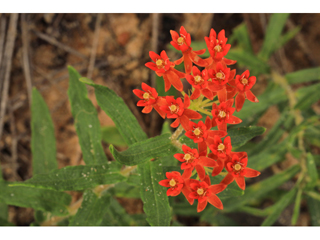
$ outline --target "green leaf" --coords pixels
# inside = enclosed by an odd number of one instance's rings
[[[164,122],[162,126],[161,135],[166,134],[164,133],[168,133],[172,134],[172,130],[171,130],[169,121],[167,120],[165,121]]]
[[[251,75],[253,75],[266,74],[270,72],[270,68],[268,64],[253,54],[250,53],[242,49],[235,49],[237,48],[230,50],[226,56],[227,59],[237,60],[237,62],[240,66],[244,66],[248,68],[249,68]]]
[[[109,168],[109,164],[103,165],[89,165],[69,166],[58,170],[54,170],[48,174],[39,174],[28,180],[23,182],[16,182],[10,186],[25,186],[29,187],[51,189],[59,191],[79,191],[94,187],[98,185],[111,184],[117,183],[125,180],[126,178],[119,173],[119,171],[115,171]]]
[[[294,197],[297,192],[297,188],[293,188],[287,193],[283,196],[282,196],[280,200],[272,206],[272,212],[264,221],[261,226],[269,226],[273,225],[275,221],[276,221],[287,206],[293,201]]]
[[[98,104],[105,113],[112,119],[123,138],[128,145],[147,139],[147,135],[141,128],[137,120],[121,98],[113,91],[107,87],[99,85],[94,84],[86,78],[81,78],[80,81],[85,83],[95,88],[95,93]]]
[[[110,194],[111,194],[116,197],[123,198],[140,198],[140,187],[134,186],[133,185],[126,182],[121,182],[117,184],[116,187],[109,189]]]
[[[248,31],[247,26],[244,22],[233,29],[233,37],[237,39],[238,44],[242,47],[245,52],[249,53],[253,53],[252,47],[249,34]]]
[[[293,214],[291,220],[291,224],[294,225],[296,224],[300,213],[300,209],[302,193],[302,189],[299,189],[297,194],[296,197],[294,207]]]
[[[284,45],[296,36],[296,34],[302,29],[300,28],[302,27],[298,26],[296,27],[284,34],[280,37],[279,44],[275,45],[274,47],[274,51],[278,49],[282,46]]]
[[[115,145],[116,146],[126,147],[127,145],[125,141],[121,135],[118,129],[114,126],[106,126],[101,128],[102,136],[102,141],[106,142],[106,143]]]
[[[264,40],[262,48],[258,55],[264,59],[267,60],[275,50],[276,50],[274,46],[277,46],[282,32],[286,22],[289,16],[289,13],[275,13],[271,15],[266,31]]]
[[[6,203],[5,205],[5,203],[1,201],[1,197],[2,193],[0,191],[0,219],[7,220],[8,218],[8,207]],[[5,182],[2,176],[2,172],[1,165],[0,163],[0,184]]]
[[[317,200],[313,198],[308,196],[307,199],[308,211],[310,215],[311,219],[311,225],[314,226],[320,226],[320,200]]]
[[[300,88],[297,92],[298,97],[298,101],[294,107],[296,109],[305,110],[309,108],[313,103],[317,102],[320,98],[319,92],[320,90],[320,83],[306,87]]]
[[[143,164],[138,165],[138,170],[141,175],[141,191],[140,189],[141,198],[144,204],[143,209],[147,216],[148,223],[152,226],[169,226],[171,218],[171,212],[167,194],[166,193],[166,188],[160,185],[159,186],[159,181],[165,179],[161,165],[161,158],[156,160],[147,162]]]
[[[297,173],[301,170],[299,165],[295,165],[290,168],[280,173],[266,179],[260,182],[254,184],[250,186],[245,189],[245,194],[242,196],[228,199],[223,203],[224,205],[224,211],[228,211],[227,212],[236,210],[239,207],[251,202],[253,200],[255,200],[265,196],[271,191],[282,185],[284,183],[290,179]]]
[[[287,141],[283,141],[277,145],[275,143],[275,146],[269,148],[265,148],[263,151],[261,148],[261,152],[253,156],[252,156],[248,154],[249,158],[248,163],[248,167],[256,170],[261,171],[272,165],[281,161],[285,160],[285,155],[288,151],[287,146]]]
[[[235,128],[228,129],[228,136],[232,137],[231,138],[231,143],[233,148],[235,148],[239,147],[243,145],[248,141],[255,137],[264,133],[266,129],[262,127],[255,126],[252,126],[248,127],[242,127],[238,128],[234,127]]]
[[[303,83],[315,80],[320,80],[320,67],[316,67],[318,68],[313,68],[305,69],[290,73],[286,74],[285,76],[288,81],[289,84]]]
[[[32,162],[33,174],[48,173],[52,170],[58,168],[56,157],[56,143],[53,124],[48,107],[47,106],[40,93],[33,87],[32,94],[31,117],[31,129],[32,133],[31,142],[32,158]]]
[[[276,85],[272,84],[271,85],[263,94],[262,94],[257,97],[259,101],[259,103],[254,103],[249,101],[245,101],[243,108],[238,112],[236,112],[233,114],[243,120],[246,119],[255,119],[256,115],[266,110],[271,106],[287,100],[287,96],[284,90],[280,87]]]
[[[54,215],[61,216],[68,214],[67,208],[71,201],[71,196],[63,192],[58,192],[53,190],[32,188],[31,187],[17,186],[8,186],[9,183],[0,183],[0,201],[4,202],[9,205],[34,208],[36,210],[38,210],[50,212]]]
[[[69,99],[71,106],[71,111],[75,122],[75,126],[81,148],[83,154],[83,158],[86,164],[106,164],[107,160],[106,156],[102,147],[101,141],[102,137],[101,135],[100,124],[96,110],[92,103],[89,99],[87,95],[87,90],[85,85],[79,81],[81,77],[79,73],[72,67],[68,66],[70,80],[69,81],[69,86],[68,93]]]
[[[104,216],[102,221],[100,225],[103,226],[130,226],[135,225],[135,223],[133,219],[131,217],[120,204],[119,204],[117,200],[113,198],[110,199],[110,204],[109,208],[107,212]]]
[[[176,150],[176,148],[172,143],[170,138],[171,134],[167,133],[162,135],[147,139],[147,140],[139,142],[130,146],[126,151],[118,152],[111,144],[109,148],[112,154],[117,161],[128,166],[132,166],[143,163],[153,158],[163,157],[174,154]]]
[[[307,187],[311,189],[315,187],[318,179],[317,167],[315,163],[315,161],[312,154],[310,153],[308,153],[307,156],[307,168],[308,176],[307,181],[308,179]]]
[[[80,208],[78,210],[72,221],[70,222],[69,226],[100,226],[101,223],[103,219],[103,217],[106,213],[107,212],[110,205],[111,195],[108,193],[103,195],[99,197],[91,190],[86,190],[83,195],[83,201]]]
[[[320,147],[320,137],[319,139],[320,133],[320,128],[318,127],[311,126],[306,129],[304,135],[306,142],[307,142],[311,145],[316,145],[314,146]]]

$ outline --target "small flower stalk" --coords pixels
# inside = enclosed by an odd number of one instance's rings
[[[231,46],[228,42],[223,29],[217,34],[214,29],[211,29],[209,36],[204,38],[210,55],[206,60],[200,57],[207,49],[194,50],[191,46],[191,36],[182,25],[179,32],[171,30],[170,33],[172,38],[171,45],[182,54],[181,58],[175,61],[170,61],[164,49],[160,54],[150,51],[149,55],[152,61],[144,64],[163,79],[166,92],[172,86],[180,92],[181,96],[177,98],[173,96],[158,96],[157,90],[142,82],[142,90],[136,89],[132,91],[139,99],[137,106],[143,107],[142,112],[147,114],[155,109],[163,119],[167,118],[173,120],[170,126],[176,128],[181,125],[184,130],[184,135],[195,143],[198,148],[192,148],[183,143],[180,153],[174,154],[174,158],[180,163],[181,172],[176,171],[166,172],[166,179],[161,180],[158,184],[167,188],[167,195],[173,197],[182,193],[191,205],[197,202],[197,211],[201,212],[205,209],[208,203],[219,209],[223,209],[223,204],[217,194],[227,189],[228,185],[235,181],[240,189],[245,190],[245,178],[251,178],[259,176],[260,172],[247,167],[248,157],[247,152],[233,152],[231,138],[228,134],[228,126],[242,123],[241,119],[233,115],[235,111],[240,111],[246,99],[257,104],[258,100],[251,90],[256,81],[256,77],[247,70],[237,75],[235,70],[230,70],[229,65],[234,65],[236,61],[225,58]],[[182,81],[189,83],[192,91],[187,94],[183,91]],[[212,179],[222,173],[224,177],[219,184],[211,184]],[[184,72],[176,70],[175,66],[184,62]],[[205,119],[201,113],[207,115]]]

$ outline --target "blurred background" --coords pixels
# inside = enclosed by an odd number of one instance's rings
[[[67,93],[68,85],[68,75],[67,66],[71,65],[82,74],[95,82],[109,87],[122,97],[141,125],[150,137],[160,134],[163,121],[156,113],[146,115],[141,113],[141,108],[136,106],[137,98],[131,90],[141,87],[142,81],[154,87],[156,83],[155,74],[143,65],[150,60],[149,51],[160,52],[165,49],[172,61],[178,59],[180,55],[167,46],[171,40],[170,30],[178,31],[182,25],[191,35],[193,41],[203,41],[212,27],[218,32],[225,28],[226,36],[232,45],[231,49],[243,47],[237,39],[238,30],[244,26],[248,32],[249,44],[253,55],[257,54],[263,45],[265,34],[271,14],[188,14],[75,14],[0,14],[0,159],[3,176],[6,181],[23,181],[32,177],[31,153],[30,102],[31,89],[36,86],[48,105],[54,125],[57,142],[57,160],[60,168],[65,166],[84,164],[70,109]],[[267,60],[268,65],[273,70],[283,75],[300,70],[320,66],[320,14],[290,14],[284,25],[284,32],[291,32],[292,36],[279,46]],[[279,119],[282,109],[274,104],[265,109],[256,124],[267,128],[265,135],[252,139],[253,143],[261,141]],[[29,225],[33,220],[33,209],[9,206],[9,221],[17,225]],[[262,224],[263,218],[242,213],[232,213],[228,216],[235,224],[253,226]],[[265,176],[270,176],[297,163],[297,159],[287,153],[280,163],[274,164],[265,170]],[[135,198],[119,198],[118,201],[129,214],[138,214],[143,212],[141,199]],[[265,72],[253,69],[258,81],[252,91],[257,97],[265,91],[270,80]],[[311,226],[311,219],[306,202],[302,201],[297,225]],[[92,89],[88,88],[90,98],[98,110],[99,118],[102,126],[114,125],[111,120],[98,106]],[[195,216],[181,216],[177,218],[182,225],[211,225]],[[292,203],[282,213],[275,225],[289,226],[293,209]],[[316,115],[320,113],[320,105],[318,100],[311,104],[312,110]],[[249,66],[236,64],[230,68],[236,68],[239,75]],[[293,90],[312,85],[312,82],[293,84]],[[313,154],[320,154],[320,148],[315,144],[311,145]],[[269,198],[259,203],[262,207],[272,203]],[[104,142],[106,154],[112,158],[108,148],[108,143]],[[286,183],[289,187],[295,183],[293,179]],[[72,193],[75,200],[80,196],[76,193]],[[319,79],[320,73],[314,80]]]

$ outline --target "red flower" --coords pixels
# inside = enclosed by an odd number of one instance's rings
[[[227,40],[227,38],[225,38],[225,30],[221,30],[218,35],[218,39],[214,29],[211,29],[209,37],[204,38],[210,54],[210,57],[206,60],[209,64],[208,69],[214,69],[217,63],[220,62],[224,65],[223,66],[234,64],[236,63],[236,61],[227,59],[223,57],[228,53],[228,52],[231,46],[230,44],[226,44]]]
[[[182,192],[190,204],[192,205],[195,199],[189,198],[190,191],[191,192],[189,187],[188,186],[188,180],[183,178],[179,172],[173,171],[171,172],[166,172],[166,175],[167,179],[161,180],[159,183],[160,185],[165,187],[169,187],[166,194],[168,195],[166,196],[176,196],[180,194]]]
[[[183,87],[182,83],[180,79],[185,77],[185,74],[175,69],[174,68],[175,64],[169,61],[169,59],[165,51],[163,50],[159,55],[154,52],[150,51],[149,54],[150,58],[155,62],[149,62],[144,65],[154,71],[155,71],[157,75],[164,78],[165,87],[165,91],[166,91],[170,90],[171,84],[179,91],[183,91]]]
[[[216,194],[221,192],[222,191],[226,188],[226,185],[222,184],[211,185],[210,179],[207,175],[204,180],[202,182],[192,179],[192,182],[191,179],[189,185],[191,189],[191,193],[189,195],[190,198],[199,200],[198,201],[197,210],[197,212],[200,212],[204,210],[208,202],[218,209],[223,209],[223,205],[221,201],[216,195]]]
[[[246,70],[245,72],[240,75],[237,75],[235,80],[229,82],[229,83],[232,87],[228,87],[228,99],[232,98],[237,94],[235,101],[236,109],[238,112],[242,109],[244,102],[246,98],[250,101],[253,102],[259,102],[258,100],[255,96],[251,91],[250,89],[252,88],[256,81],[256,77],[254,76],[249,77],[250,75],[249,70]]]
[[[208,82],[208,73],[206,69],[204,69],[201,73],[200,70],[195,66],[194,65],[192,69],[193,75],[186,75],[186,78],[189,83],[194,87],[194,90],[190,98],[193,100],[198,98],[201,94],[205,96],[207,98],[211,100],[213,100],[214,95],[213,94],[208,88],[207,90]]]
[[[231,140],[230,136],[228,136],[224,139],[223,143],[219,136],[215,135],[213,138],[213,139],[208,140],[208,143],[210,140],[210,143],[209,147],[212,152],[216,157],[214,158],[225,158],[230,154],[232,149]]]
[[[231,80],[232,80],[235,74],[235,69],[230,72],[230,68],[225,67],[219,62],[217,65],[215,70],[213,69],[209,69],[208,72],[208,78],[209,76],[208,84],[208,88],[213,92],[217,92],[219,101],[220,103],[226,101],[227,99],[227,94],[226,85],[230,79]]]
[[[260,172],[250,168],[246,168],[248,159],[246,155],[246,154],[239,157],[239,154],[233,154],[231,159],[225,162],[225,167],[228,172],[228,173],[225,177],[221,182],[222,184],[226,184],[227,185],[234,181],[235,180],[239,187],[243,190],[245,190],[245,181],[244,177],[251,178],[256,177],[260,175]]]
[[[194,141],[194,143],[198,143],[198,147],[200,153],[206,150],[207,146],[206,140],[209,138],[213,138],[216,135],[223,137],[227,135],[228,134],[224,131],[216,130],[210,130],[211,128],[211,119],[207,116],[205,123],[205,125],[201,120],[197,123],[191,122],[190,120],[189,125],[189,129],[185,134],[186,136]]]
[[[143,110],[141,111],[144,113],[150,113],[154,107],[158,113],[159,113],[162,118],[165,118],[165,112],[164,112],[160,109],[159,105],[163,105],[165,102],[164,98],[158,96],[158,94],[155,88],[153,88],[144,83],[142,83],[142,87],[143,91],[138,89],[134,89],[133,92],[138,97],[143,100],[140,100],[138,101],[137,106],[144,106]]]
[[[190,178],[194,169],[195,168],[197,172],[200,179],[203,180],[205,177],[205,171],[204,167],[213,167],[217,166],[217,164],[214,160],[207,157],[205,156],[207,155],[206,151],[202,152],[199,156],[197,149],[192,149],[186,145],[183,145],[182,148],[184,154],[178,153],[173,156],[179,161],[182,162],[181,167],[181,169],[185,171],[184,172],[182,176],[187,179]]]
[[[206,50],[204,49],[196,51],[193,51],[191,47],[190,48],[191,42],[191,38],[190,34],[186,32],[185,28],[181,25],[180,31],[180,35],[175,31],[171,30],[170,33],[172,37],[171,45],[177,49],[178,50],[182,51],[183,57],[175,62],[175,64],[179,65],[183,60],[186,74],[191,74],[192,62],[200,66],[204,67],[208,65],[208,63],[204,60],[197,56],[203,54]]]
[[[239,118],[232,115],[234,113],[235,109],[236,108],[232,108],[233,103],[235,99],[231,99],[227,101],[220,103],[220,105],[213,103],[211,112],[213,117],[212,120],[212,127],[213,127],[217,126],[219,130],[226,131],[227,131],[227,123],[232,124],[237,124],[242,122],[243,121]]]
[[[166,104],[162,106],[160,106],[160,109],[167,114],[167,118],[176,118],[176,119],[170,126],[174,128],[178,127],[179,123],[181,123],[181,124],[186,131],[189,127],[189,119],[198,119],[202,118],[201,114],[187,108],[190,106],[190,100],[187,94],[184,98],[184,104],[181,99],[182,98],[177,98],[176,100],[171,96],[166,96]]]

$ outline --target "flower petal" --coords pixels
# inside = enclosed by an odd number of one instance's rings
[[[245,93],[248,100],[252,102],[259,102],[259,101],[256,97],[251,91],[252,90],[247,90]]]
[[[224,184],[227,185],[233,182],[234,178],[232,174],[230,173],[228,173],[220,183],[220,184]]]
[[[223,191],[228,186],[224,184],[214,184],[216,185],[212,185],[208,188],[212,191],[213,194],[217,194]]]
[[[193,110],[189,109],[185,109],[184,111],[184,115],[188,117],[190,119],[198,119],[202,118],[202,115],[199,113]]]
[[[214,194],[212,194],[212,195],[208,197],[208,202],[214,206],[215,207],[219,209],[223,209],[223,205],[220,199]]]
[[[198,164],[194,166],[196,167],[195,168],[197,172],[200,179],[201,180],[203,180],[205,177],[205,171],[204,167]]]
[[[249,168],[245,168],[245,172],[244,177],[251,178],[259,176],[261,173],[259,171]]]
[[[245,190],[245,180],[243,176],[239,176],[235,178],[235,180],[239,187],[243,190]]]
[[[204,202],[198,202],[197,208],[197,212],[200,212],[204,210],[207,205],[207,201],[202,201]]]
[[[245,95],[242,93],[238,93],[238,95],[237,95],[235,100],[236,110],[238,112],[242,109],[245,99]]]

